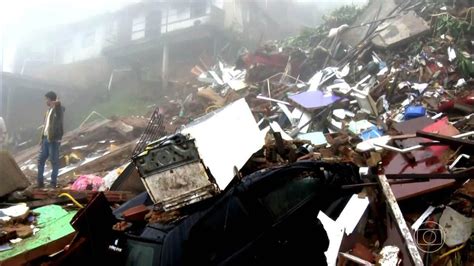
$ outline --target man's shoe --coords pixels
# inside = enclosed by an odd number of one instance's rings
[[[44,184],[38,184],[32,187],[35,189],[40,189],[44,188]]]

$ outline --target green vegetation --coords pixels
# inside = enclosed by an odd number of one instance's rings
[[[457,40],[461,39],[468,36],[472,36],[474,34],[472,25],[465,20],[453,16],[447,13],[446,13],[437,17],[436,21],[433,26],[433,29],[435,36],[439,36],[443,34],[447,34],[453,37]]]
[[[435,17],[435,21],[432,26],[433,36],[436,38],[444,34],[450,36],[454,39],[456,55],[456,63],[457,67],[464,77],[474,77],[474,64],[472,59],[469,54],[465,51],[469,50],[467,43],[471,41],[471,39],[474,34],[473,16],[474,16],[472,9],[467,12],[466,17],[457,17],[445,12]]]
[[[111,93],[109,97],[105,94],[100,94],[92,95],[90,101],[85,101],[82,103],[74,103],[70,111],[66,113],[66,125],[69,130],[71,130],[78,127],[87,116],[93,111],[95,111],[108,118],[114,116],[145,115],[150,110],[150,106],[161,103],[159,97],[150,97],[148,93],[140,93],[136,91],[118,90]],[[89,121],[100,118],[95,117]]]
[[[363,9],[358,7],[355,5],[345,5],[341,7],[334,10],[327,16],[323,16],[324,22],[319,26],[315,28],[304,28],[298,36],[290,37],[282,41],[283,46],[290,47],[298,47],[302,49],[306,50],[315,46],[322,38],[326,37],[329,32],[330,28],[335,28],[345,24],[351,25]]]
[[[469,77],[474,78],[474,66],[473,59],[469,57],[469,54],[466,55],[462,52],[458,50],[456,51],[457,57],[457,66],[460,71],[464,77],[468,78]]]
[[[341,25],[346,24],[351,25],[356,19],[359,15],[363,9],[358,7],[355,5],[345,5],[339,8],[338,8],[331,12],[332,13],[328,16],[324,16],[323,19],[327,25],[331,28],[337,27]]]
[[[116,94],[112,94],[109,99],[97,105],[95,108],[96,111],[107,117],[115,115],[119,116],[134,115],[141,115],[145,114],[148,110],[147,106],[154,104],[156,104],[156,101],[153,101],[151,97],[138,97],[138,95],[131,94],[128,92],[117,92]]]
[[[320,39],[327,33],[323,26],[321,26],[317,28],[304,28],[298,36],[290,37],[284,40],[283,41],[283,46],[292,47],[297,47],[305,49],[311,48],[312,40],[316,39]]]

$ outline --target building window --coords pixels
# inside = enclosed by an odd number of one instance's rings
[[[95,41],[95,31],[91,31],[93,32],[88,32],[84,34],[82,42],[82,47],[84,48],[89,47],[93,45]]]
[[[146,25],[147,25],[146,29],[145,34],[147,38],[154,37],[158,36],[161,32],[162,21],[161,12],[160,10],[151,10],[148,14],[146,18]]]
[[[141,16],[134,18],[132,24],[132,32],[131,39],[133,40],[137,40],[145,37],[145,29],[146,23],[145,16],[141,15]]]
[[[190,17],[192,18],[201,17],[205,15],[206,15],[206,11],[208,2],[207,0],[195,0],[191,2],[191,12]]]
[[[109,24],[107,27],[107,35],[106,40],[107,44],[115,43],[118,39],[118,22],[116,21],[114,21],[110,23]]]

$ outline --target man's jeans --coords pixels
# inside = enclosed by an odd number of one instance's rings
[[[47,138],[43,138],[39,155],[38,160],[38,167],[37,184],[40,188],[44,186],[44,176],[43,178],[45,164],[48,157],[51,163],[52,168],[51,179],[51,186],[55,187],[57,184],[57,179],[59,168],[59,152],[60,142],[56,141],[48,142]]]

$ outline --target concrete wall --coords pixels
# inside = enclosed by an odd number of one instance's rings
[[[56,82],[62,84],[67,84],[80,90],[86,90],[90,89],[94,90],[101,89],[106,89],[108,81],[112,68],[109,64],[106,58],[100,56],[93,59],[85,60],[69,64],[54,65],[46,66],[32,70],[25,74],[32,77],[47,81]]]

